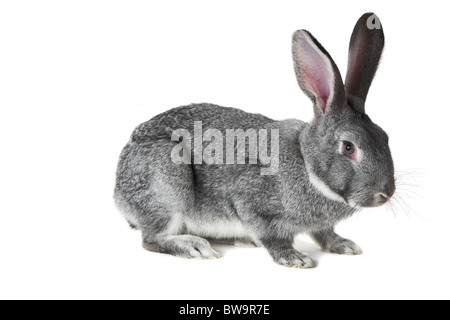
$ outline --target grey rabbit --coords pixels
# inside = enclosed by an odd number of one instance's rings
[[[326,50],[308,31],[300,30],[293,34],[292,50],[296,77],[301,88],[314,104],[314,119],[309,123],[296,120],[276,121],[260,115],[209,104],[197,104],[176,108],[159,115],[137,127],[120,155],[117,172],[114,198],[117,206],[132,227],[142,231],[144,249],[186,258],[218,258],[219,254],[211,247],[209,240],[239,241],[265,248],[277,264],[298,268],[312,268],[316,263],[306,254],[293,248],[294,236],[307,233],[324,251],[338,254],[359,255],[363,252],[354,242],[341,237],[334,232],[335,225],[363,208],[380,206],[388,202],[395,192],[394,167],[386,133],[369,118],[365,111],[365,101],[380,60],[384,46],[384,33],[377,16],[367,12],[357,22],[350,43],[347,77],[344,85],[338,68]],[[248,150],[245,154],[245,164],[232,164],[196,162],[175,163],[172,157],[173,149],[183,141],[173,133],[179,129],[194,133],[196,120],[202,122],[202,132],[209,128],[216,128],[225,135],[228,129],[255,130],[265,129],[280,133],[278,140],[271,138],[266,142],[271,146],[279,142],[278,167],[272,174],[261,174],[261,169],[268,169],[268,164],[253,161]],[[192,161],[193,156],[188,149],[192,146],[187,139],[182,154]],[[249,138],[244,145],[249,147]]]

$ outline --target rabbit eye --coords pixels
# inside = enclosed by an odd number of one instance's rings
[[[356,146],[349,142],[343,142],[342,149],[342,153],[347,156],[355,160],[356,158],[357,148],[356,150]]]

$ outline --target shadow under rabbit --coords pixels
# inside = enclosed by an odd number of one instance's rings
[[[247,241],[243,241],[231,239],[208,239],[210,242],[212,247],[222,256],[226,255],[230,251],[241,249],[254,249],[261,248],[257,246],[257,245]],[[312,240],[300,236],[295,239],[294,244],[294,248],[299,251],[308,254],[318,265],[320,260],[326,253],[321,250]]]

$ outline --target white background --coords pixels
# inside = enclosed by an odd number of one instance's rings
[[[337,299],[449,298],[449,249],[448,167],[449,72],[448,15],[444,2],[358,1],[113,1],[3,1],[0,5],[0,129],[1,145],[0,168],[0,298],[87,299]],[[193,102],[211,102],[269,116],[275,119],[296,118],[306,120],[312,119],[312,105],[297,86],[291,62],[291,33],[300,28],[309,29],[332,55],[345,77],[349,37],[358,18],[367,11],[375,11],[383,22],[386,39],[384,58],[368,98],[367,113],[389,133],[396,167],[404,178],[398,194],[402,199],[394,212],[386,208],[367,210],[338,226],[338,232],[358,243],[365,251],[364,256],[352,257],[323,254],[309,240],[299,239],[297,247],[310,253],[320,264],[315,270],[290,269],[277,266],[263,249],[246,249],[221,246],[216,248],[226,256],[218,261],[185,260],[143,251],[139,233],[130,230],[113,205],[112,196],[117,158],[135,126],[168,109]]]

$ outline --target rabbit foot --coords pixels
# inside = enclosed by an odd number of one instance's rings
[[[361,255],[363,252],[361,248],[351,240],[345,239],[335,233],[333,229],[329,229],[318,232],[312,233],[311,235],[314,241],[316,241],[321,247],[323,251],[330,253],[345,255]]]
[[[344,240],[344,241],[336,243],[331,244],[329,248],[325,248],[323,249],[325,252],[344,255],[359,255],[363,254],[363,252],[361,248],[351,240]]]
[[[194,235],[177,235],[175,236],[167,236],[156,240],[156,242],[150,242],[144,241],[144,248],[150,251],[155,251],[163,253],[167,253],[179,257],[189,259],[214,259],[219,258],[222,256],[213,249],[207,240]]]
[[[306,254],[299,252],[294,249],[287,249],[282,251],[277,254],[279,257],[275,258],[275,262],[283,266],[292,268],[296,268],[307,269],[316,267],[316,263]]]

